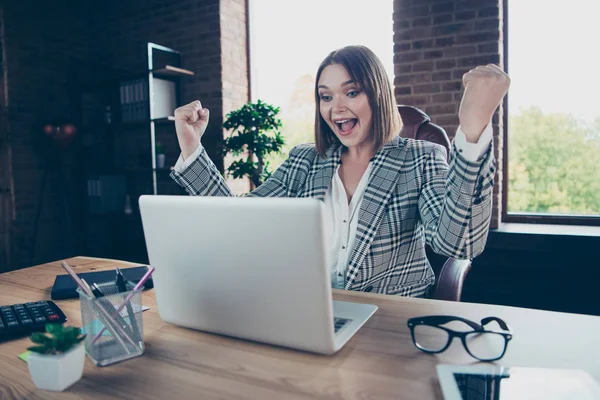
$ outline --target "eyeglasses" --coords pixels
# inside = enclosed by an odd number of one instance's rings
[[[448,348],[455,337],[460,338],[465,349],[470,355],[480,361],[494,361],[504,357],[509,340],[513,338],[513,331],[502,319],[495,317],[487,317],[481,320],[480,324],[464,318],[453,316],[423,316],[409,319],[407,323],[415,346],[426,353],[434,354],[443,352]],[[470,326],[473,331],[457,331],[441,326],[454,321],[460,321]],[[496,322],[504,332],[484,329],[490,322]]]

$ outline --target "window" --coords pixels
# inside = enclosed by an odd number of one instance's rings
[[[314,80],[319,64],[332,50],[348,45],[365,45],[375,52],[386,68],[389,76],[393,82],[393,0],[380,0],[369,2],[362,0],[309,0],[295,1],[269,0],[251,0],[249,4],[251,81],[252,101],[260,100],[279,107],[283,127],[281,131],[286,143],[284,154],[270,159],[270,171],[274,170],[286,157],[288,152],[294,145],[314,141]]]
[[[568,5],[541,0],[515,1],[507,2],[508,19],[505,23],[507,68],[512,80],[508,98],[506,162],[508,177],[505,188],[504,220],[510,222],[530,222],[600,224],[600,109],[599,105],[600,81],[597,72],[596,42],[600,34],[600,24],[596,22],[597,0],[571,0]]]

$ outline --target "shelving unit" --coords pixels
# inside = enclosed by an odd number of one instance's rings
[[[148,43],[148,74],[150,114],[150,133],[152,164],[152,171],[153,193],[158,195],[157,164],[156,153],[157,131],[157,125],[162,124],[173,124],[175,119],[173,115],[164,115],[165,109],[173,108],[170,104],[180,105],[180,79],[184,77],[194,76],[194,72],[181,68],[181,54],[176,50],[152,43]],[[162,100],[159,88],[164,89],[170,95],[174,94],[175,98],[166,100],[168,103],[171,99],[175,103],[163,104],[158,104]]]
[[[81,130],[83,162],[82,187],[87,186],[84,229],[86,251],[93,256],[130,260],[138,262],[147,262],[143,232],[137,199],[143,194],[184,194],[183,190],[175,184],[169,176],[179,154],[175,125],[174,110],[181,105],[181,85],[185,78],[193,77],[195,72],[182,68],[182,55],[176,50],[152,43],[147,43],[147,69],[136,72],[122,69],[117,66],[108,67],[100,73],[88,73],[85,85],[81,85]],[[157,142],[161,142],[165,150],[166,158],[164,168],[157,165]],[[114,205],[109,210],[105,204]],[[114,179],[120,179],[117,186]]]

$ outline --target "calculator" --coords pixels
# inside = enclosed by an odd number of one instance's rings
[[[46,323],[64,323],[67,319],[63,312],[53,301],[47,300],[11,305],[0,306],[0,341],[3,341],[19,337],[28,335],[33,332],[45,330]]]

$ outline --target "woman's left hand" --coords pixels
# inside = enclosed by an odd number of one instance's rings
[[[465,88],[459,111],[459,122],[462,130],[469,142],[476,143],[481,135],[484,129],[490,122],[493,114],[507,92],[510,85],[510,79],[508,75],[497,66],[493,64],[489,64],[486,66],[479,66],[471,70],[463,75],[463,84]]]

